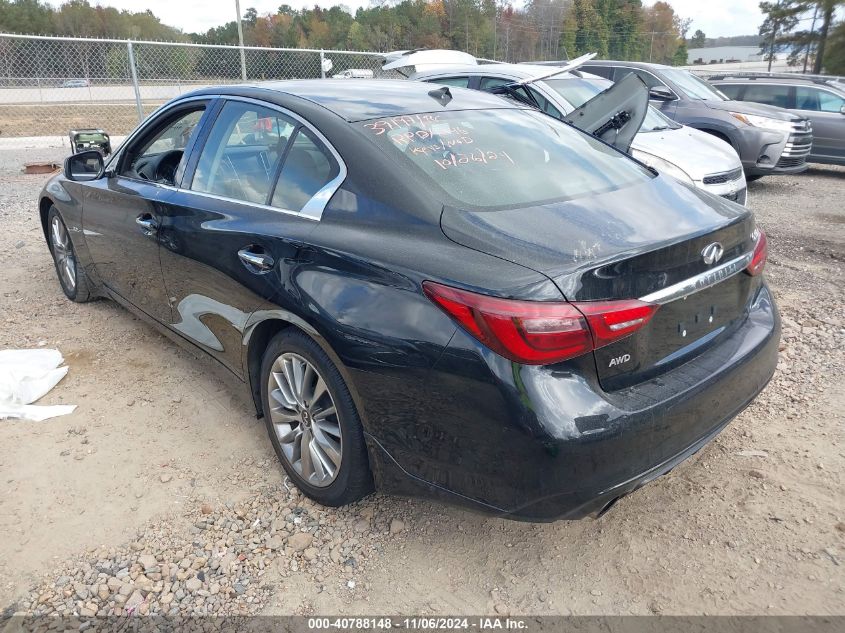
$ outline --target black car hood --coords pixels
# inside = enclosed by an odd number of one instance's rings
[[[726,250],[745,248],[753,223],[750,213],[738,205],[661,176],[639,184],[608,193],[568,201],[516,209],[469,211],[445,206],[441,219],[441,228],[448,238],[463,245],[533,269],[552,278],[568,299],[596,299],[613,290],[597,280],[609,266],[625,260],[642,262],[644,256],[651,260],[647,266],[654,272],[672,266],[680,276],[690,273],[690,267],[700,264],[700,251],[692,252],[699,238],[733,225],[729,235],[720,236]],[[639,283],[635,279],[622,283],[631,293]],[[673,281],[664,274],[662,284]]]
[[[803,119],[801,117],[786,110],[778,107],[758,103],[730,100],[725,101],[707,100],[702,102],[708,107],[712,109],[762,116],[780,120],[791,121],[798,121]]]

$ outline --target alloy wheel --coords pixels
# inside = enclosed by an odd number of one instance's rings
[[[295,471],[309,484],[319,487],[329,486],[335,479],[340,469],[342,456],[342,432],[334,401],[323,378],[311,363],[298,354],[284,353],[275,360],[271,368],[268,387],[270,418],[284,455]]]
[[[75,291],[76,283],[76,263],[72,247],[66,227],[58,216],[54,216],[51,223],[51,241],[53,249],[53,253],[57,269],[66,288],[71,292]]]

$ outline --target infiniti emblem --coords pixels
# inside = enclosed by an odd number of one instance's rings
[[[724,252],[721,243],[715,242],[704,247],[701,252],[705,265],[711,265],[719,261],[722,257]]]

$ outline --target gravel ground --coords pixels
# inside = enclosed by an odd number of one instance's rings
[[[321,508],[299,495],[286,479],[242,389],[204,360],[197,360],[112,303],[71,304],[62,296],[38,223],[34,199],[45,177],[20,174],[22,161],[62,158],[59,152],[0,152],[0,348],[46,346],[62,350],[71,372],[43,402],[79,404],[74,414],[41,423],[0,421],[0,605],[8,613],[123,614],[504,613],[517,614],[845,614],[843,458],[845,303],[845,168],[815,168],[804,175],[763,179],[750,186],[750,202],[770,240],[768,275],[785,319],[781,361],[773,382],[712,444],[669,474],[622,500],[600,520],[533,525],[492,519],[434,503],[375,495],[344,509]]]

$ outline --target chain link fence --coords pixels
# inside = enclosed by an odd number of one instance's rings
[[[169,99],[201,87],[218,84],[290,79],[331,77],[345,72],[360,76],[386,77],[397,76],[380,69],[383,59],[378,53],[326,50],[268,48],[139,41],[27,36],[0,34],[0,138],[24,146],[35,137],[65,138],[71,129],[100,128],[115,136],[126,135],[147,115]]]

